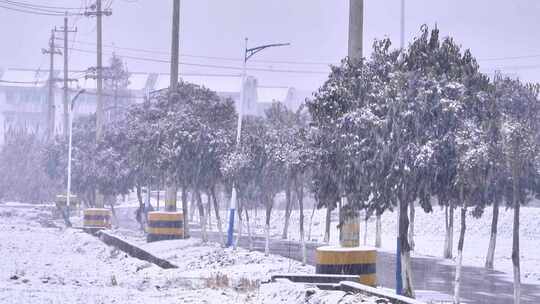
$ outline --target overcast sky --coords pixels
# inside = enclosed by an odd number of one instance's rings
[[[303,89],[315,89],[325,80],[327,68],[325,63],[338,62],[347,53],[348,0],[183,0],[181,6],[181,54],[188,55],[234,58],[241,58],[244,37],[249,37],[249,46],[267,43],[290,42],[292,46],[266,50],[255,56],[249,67],[277,69],[283,72],[250,71],[259,79],[260,85],[275,86],[293,86]],[[486,72],[499,69],[530,81],[540,81],[540,0],[406,0],[406,38],[409,42],[418,32],[421,24],[438,25],[444,36],[450,35],[465,48],[470,48]],[[113,15],[104,19],[104,43],[122,48],[134,48],[166,52],[170,51],[172,0],[113,0],[112,7]],[[0,34],[2,41],[0,48],[0,67],[48,68],[48,56],[41,54],[41,49],[47,45],[51,28],[62,25],[62,17],[35,16],[0,8]],[[399,45],[399,0],[365,0],[364,49],[368,53],[374,39],[389,36],[395,46]],[[83,42],[96,42],[95,18],[70,17],[70,24],[75,23],[78,29],[73,46],[85,50],[94,50],[95,46]],[[130,70],[136,72],[169,72],[167,63],[148,62],[126,59]],[[189,57],[185,55],[180,61],[217,66],[240,67],[240,61]],[[72,69],[82,69],[95,64],[95,55],[73,51],[71,55]],[[78,7],[94,0],[19,0],[40,5]],[[238,74],[238,70],[181,65],[181,72],[189,73]],[[146,53],[117,49],[117,54],[167,60],[168,56],[162,53]],[[57,69],[62,67],[62,58],[57,56]],[[259,61],[287,61],[290,63],[268,63]],[[0,6],[6,6],[5,1],[0,1]],[[282,70],[296,71],[288,74]],[[528,58],[509,59],[524,56]],[[506,60],[485,60],[502,58]],[[104,0],[105,5],[112,0]],[[104,48],[108,53],[112,48]]]

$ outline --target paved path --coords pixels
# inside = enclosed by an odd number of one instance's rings
[[[462,302],[467,303],[490,304],[507,304],[513,302],[513,284],[507,280],[512,278],[501,271],[489,271],[483,268],[465,266],[461,269],[463,274],[462,291]],[[418,290],[434,291],[448,295],[452,295],[454,286],[453,282],[454,278],[455,267],[443,259],[423,257],[413,257],[412,261],[414,288]],[[395,254],[384,252],[379,252],[377,262],[377,273],[379,285],[390,288],[395,288]],[[300,245],[295,241],[272,239],[270,243],[270,253],[279,255],[301,261],[301,254]],[[540,285],[522,284],[522,304],[540,304]],[[324,244],[307,243],[307,263],[315,266],[315,249]],[[255,236],[252,249],[263,252],[265,243],[264,236]],[[211,232],[208,237],[213,241],[219,241],[219,233]],[[248,241],[247,236],[240,240],[240,247],[248,248]],[[200,230],[192,229],[192,236],[200,237]]]
[[[513,303],[513,285],[508,274],[498,271],[490,271],[480,267],[463,266],[462,271],[463,275],[462,290],[462,302],[467,303],[490,304],[504,304]],[[414,290],[427,290],[449,295],[453,295],[454,264],[439,258],[413,257],[412,261]],[[379,285],[390,288],[395,288],[395,254],[384,252],[378,252],[377,273]],[[301,261],[301,252],[299,242],[275,239],[270,241],[270,253],[279,255]],[[540,304],[540,285],[522,284],[522,304]],[[307,243],[307,263],[315,266],[315,249],[324,244]],[[259,251],[264,251],[265,240],[263,236],[255,236],[252,249]],[[215,232],[209,232],[210,240],[219,242],[219,235]],[[241,239],[239,245],[244,248],[248,247],[247,235]],[[200,237],[200,231],[192,228],[191,232],[192,236]],[[127,225],[126,219],[121,215],[121,222]],[[130,227],[137,227],[131,223]]]

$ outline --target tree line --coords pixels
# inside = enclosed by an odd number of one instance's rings
[[[485,266],[492,269],[496,239],[499,208],[505,205],[514,209],[512,261],[514,266],[515,303],[520,301],[519,207],[540,192],[539,155],[539,86],[496,75],[491,78],[480,72],[480,67],[470,50],[465,50],[450,37],[440,38],[438,29],[429,30],[425,25],[405,50],[392,48],[390,39],[375,40],[370,57],[359,61],[344,59],[340,65],[332,66],[327,80],[298,110],[292,111],[280,103],[273,103],[263,117],[243,116],[240,149],[234,148],[237,116],[233,100],[221,98],[214,92],[201,86],[181,81],[175,93],[166,89],[152,93],[143,103],[129,106],[123,116],[107,127],[102,141],[95,143],[95,116],[83,117],[75,120],[73,142],[73,189],[89,207],[93,204],[96,189],[110,198],[111,205],[116,196],[126,194],[134,189],[142,206],[142,187],[162,184],[164,176],[172,176],[179,187],[183,211],[187,220],[189,195],[198,211],[204,239],[212,208],[221,234],[223,229],[219,210],[234,184],[238,190],[238,221],[248,221],[248,239],[252,238],[249,223],[250,212],[262,207],[265,211],[266,254],[268,253],[270,221],[277,193],[285,193],[286,203],[284,238],[287,234],[292,205],[298,203],[300,215],[300,237],[304,264],[307,258],[304,236],[304,199],[307,191],[314,196],[318,207],[327,209],[325,241],[329,240],[331,211],[339,207],[344,198],[348,203],[339,211],[346,216],[360,210],[377,217],[377,243],[380,247],[380,216],[386,211],[399,211],[398,234],[400,245],[404,294],[414,296],[410,251],[414,248],[414,221],[416,204],[428,214],[439,205],[446,213],[444,258],[452,258],[454,210],[459,210],[458,262],[456,266],[455,301],[459,302],[461,265],[466,232],[466,215],[470,212],[478,218],[489,205],[493,210],[490,241]],[[42,144],[40,162],[48,180],[61,185],[66,177],[66,138],[58,137],[54,142]],[[1,156],[2,163],[9,162],[9,145],[4,145]]]

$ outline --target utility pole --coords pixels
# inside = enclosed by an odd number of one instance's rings
[[[96,16],[97,24],[97,63],[96,70],[97,82],[96,86],[97,90],[96,105],[96,139],[97,143],[101,138],[102,136],[103,120],[103,103],[102,99],[103,87],[103,78],[102,55],[102,19],[103,15],[109,16],[113,13],[109,10],[102,10],[102,0],[96,0],[96,4],[91,7],[96,9],[89,12],[85,12],[85,16]],[[104,208],[104,199],[102,195],[99,191],[96,191],[96,208]]]
[[[396,207],[397,213],[397,218],[396,225],[397,229],[396,248],[396,271],[395,275],[396,285],[396,294],[401,295],[403,294],[402,266],[401,259],[401,249],[400,228],[400,224],[401,202],[399,202],[397,208]],[[405,41],[404,26],[405,28],[405,0],[401,0],[401,18],[400,23],[401,27],[400,32],[400,47],[402,51],[404,49]]]
[[[172,102],[176,102],[178,97],[177,89],[178,91],[179,57],[179,38],[180,30],[179,26],[180,22],[180,0],[173,0],[173,7],[172,34],[171,55],[170,79],[169,96]],[[165,198],[165,212],[176,212],[177,194],[177,188],[176,179],[172,173],[169,173],[167,180],[167,184]],[[186,210],[185,205],[182,210]],[[186,224],[184,228],[188,228]]]
[[[64,19],[64,26],[58,30],[55,27],[55,32],[62,32],[64,35],[63,39],[64,45],[63,55],[64,57],[64,68],[63,72],[64,76],[63,81],[63,126],[63,132],[66,137],[68,136],[69,120],[69,87],[68,83],[69,79],[68,72],[68,34],[71,32],[77,32],[76,27],[74,30],[70,30],[68,26],[68,14],[66,11]]]
[[[354,63],[361,63],[363,56],[363,10],[364,0],[349,0],[349,17],[348,56],[350,61]],[[358,210],[353,206],[349,208],[349,204],[352,204],[342,192],[341,194],[339,215],[340,213],[340,221],[339,238],[341,247],[349,248],[359,246],[359,234],[360,236],[359,224],[360,218]],[[350,209],[350,212],[342,212],[343,208]]]
[[[363,14],[364,0],[350,0],[349,21],[349,32],[348,51],[348,55],[350,59],[357,61],[361,60],[363,56]]]
[[[403,49],[405,44],[405,0],[401,0],[401,26],[400,41],[400,45],[401,49]]]
[[[55,43],[55,30],[52,30],[50,39],[49,44],[49,49],[42,49],[42,54],[49,54],[50,56],[49,79],[48,84],[49,86],[47,103],[46,110],[46,140],[52,140],[54,136],[55,126],[55,107],[54,84],[56,80],[54,76],[54,55],[61,55],[61,52],[56,48]]]

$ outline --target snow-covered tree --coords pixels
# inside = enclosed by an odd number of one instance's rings
[[[495,84],[495,90],[499,91],[498,98],[499,105],[502,110],[502,121],[501,132],[506,170],[510,173],[512,199],[507,200],[510,206],[514,208],[513,227],[513,236],[512,257],[514,277],[514,303],[520,303],[521,296],[519,229],[520,207],[533,194],[539,194],[538,177],[538,164],[540,145],[538,136],[539,132],[540,104],[538,98],[540,91],[540,85],[522,84],[519,80],[503,79],[496,79]]]
[[[158,166],[176,179],[175,183],[182,187],[183,213],[188,216],[186,190],[190,189],[196,201],[200,217],[203,233],[203,238],[206,239],[206,219],[200,193],[204,191],[208,193],[217,185],[222,175],[220,169],[221,158],[233,147],[233,135],[236,116],[232,99],[221,99],[215,92],[200,86],[180,81],[175,99],[170,99],[168,90],[164,90],[152,96],[149,102],[149,108],[156,112],[151,116],[151,122],[159,131],[158,158]],[[217,212],[218,226],[221,226],[219,214]]]

